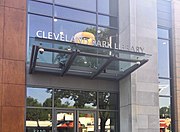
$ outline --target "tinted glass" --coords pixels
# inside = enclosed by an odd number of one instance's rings
[[[73,42],[71,41],[78,43],[82,40],[83,42],[83,38],[87,38],[90,32],[92,36],[96,33],[96,27],[92,25],[90,25],[78,23],[57,19],[54,23],[54,30],[56,34],[60,33],[63,34],[64,38],[64,41],[68,41]],[[84,33],[85,31],[85,35]]]
[[[158,67],[159,77],[169,77],[169,41],[160,39],[158,41]]]
[[[159,95],[165,95],[170,96],[170,80],[164,79],[159,79]]]
[[[118,10],[117,9],[118,1],[116,0],[98,0],[98,12],[111,15],[117,16],[117,12]]]
[[[96,103],[97,98],[96,97],[96,93],[94,92],[77,91],[71,90],[62,90],[56,89],[54,95],[54,99],[55,107],[74,108],[81,108],[92,109],[96,108],[97,102]]]
[[[55,16],[58,17],[71,20],[75,20],[77,21],[91,23],[96,24],[96,14],[82,11],[71,9],[63,7],[55,6]]]
[[[158,28],[158,37],[161,38],[169,39],[169,31],[165,29],[162,29]]]
[[[98,32],[98,38],[97,45],[102,46],[100,47],[105,47],[109,48],[112,47],[116,47],[118,43],[118,30],[116,30],[108,28],[99,27]]]
[[[29,32],[29,37],[37,37],[44,38],[48,38],[48,32],[52,32],[52,19],[48,17],[45,17],[34,15],[29,14],[28,17],[29,17],[28,21],[29,19],[28,25],[29,23],[29,28],[28,26]],[[42,32],[37,32],[40,31]]]
[[[95,132],[95,113],[94,112],[84,111],[80,111],[79,114],[78,120],[79,118],[79,124],[81,124],[81,127],[79,126],[80,127],[79,132]]]
[[[98,130],[101,132],[118,132],[117,127],[118,121],[117,123],[117,118],[118,116],[116,112],[112,112],[104,111],[103,112],[99,112],[99,115],[98,122],[99,120],[98,125]]]
[[[54,0],[37,0],[40,1],[50,3],[54,2],[52,1]]]
[[[57,125],[56,129],[57,127],[57,131],[54,132],[74,132],[74,128],[76,123],[75,124],[74,117],[74,113],[72,112],[63,112],[59,111],[55,114],[57,114],[56,117]]]
[[[170,98],[168,97],[160,97],[159,99],[160,113],[160,128],[162,131],[165,126],[166,128],[166,130],[169,131],[171,130],[171,115],[170,102]],[[163,125],[166,124],[166,126]]]
[[[28,10],[29,12],[39,14],[52,16],[52,5],[38,2],[33,1],[29,1],[28,6]]]
[[[104,109],[108,110],[110,109],[113,110],[111,109],[116,110],[118,107],[118,98],[117,94],[115,94],[107,92],[100,92],[99,95],[99,107],[100,109]]]
[[[92,11],[96,11],[96,0],[55,0],[56,5],[57,4],[66,6],[71,7],[82,9]]]
[[[33,108],[30,108],[26,109],[26,132],[52,132],[52,111],[48,109],[43,109]]]
[[[106,16],[102,15],[98,15],[98,25],[106,26],[117,27],[117,18],[115,17]]]
[[[31,106],[42,107],[51,107],[52,105],[52,89],[42,88],[27,88],[27,96],[26,100],[27,106]]]
[[[52,32],[52,19],[47,17],[45,17],[34,15],[28,15],[29,19],[29,23],[27,24],[29,24],[28,28],[29,32],[28,45],[30,46],[27,46],[28,55],[27,57],[29,61],[32,49],[32,45],[35,44],[36,44],[34,38],[34,37],[45,38],[47,39],[48,37],[48,32]],[[52,56],[51,53],[45,53],[47,58]],[[51,44],[45,44],[49,47],[51,47]],[[44,58],[40,58],[40,59],[45,60],[45,55]]]

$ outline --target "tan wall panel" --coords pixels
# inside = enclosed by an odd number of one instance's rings
[[[24,11],[11,8],[9,8],[5,7],[5,16],[4,33],[4,58],[8,59],[21,60],[25,60],[26,50],[25,51],[26,41],[26,12]]]
[[[0,132],[2,132],[2,107],[0,107]]]
[[[3,72],[2,68],[3,64],[2,66],[3,62],[2,64],[2,59],[0,59],[0,85],[2,82],[3,78],[2,74]]]
[[[180,78],[178,78],[176,79],[177,85],[176,83],[177,89],[178,90],[180,91]]]
[[[21,9],[26,9],[26,0],[5,0],[4,4],[6,5],[4,6],[11,7]]]
[[[2,98],[3,92],[2,94],[3,90],[3,86],[4,85],[0,84],[0,108],[2,105]]]
[[[4,5],[4,0],[0,0],[0,5]]]
[[[3,31],[4,17],[4,7],[0,6],[0,58],[2,58],[3,52]]]
[[[24,132],[24,108],[22,107],[3,107],[2,110],[2,132]]]
[[[23,61],[19,61],[7,60],[3,60],[3,83],[19,84],[25,84],[25,62]]]
[[[5,106],[25,106],[25,86],[23,85],[6,84],[3,84],[3,92],[2,105]]]
[[[176,54],[176,62],[180,62],[180,54]],[[179,48],[179,50],[180,50],[180,49]]]
[[[176,68],[180,68],[180,61],[178,62],[176,62]]]
[[[176,73],[177,77],[180,77],[180,68],[176,68]]]
[[[179,45],[176,45],[175,49],[176,47],[176,54],[180,55],[180,43]],[[180,61],[180,57],[178,60]]]

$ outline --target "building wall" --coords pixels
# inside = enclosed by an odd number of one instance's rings
[[[145,53],[148,53],[152,55],[149,60],[150,61],[140,68],[130,76],[119,82],[120,88],[120,128],[121,132],[159,132],[159,111],[158,94],[158,90],[157,55],[157,1],[155,0],[148,1],[140,0],[120,0],[120,20],[122,19],[124,21],[120,21],[120,43],[125,42],[131,46],[140,46],[144,48]],[[126,6],[123,8],[124,4]]]
[[[3,132],[10,132],[16,130],[19,132],[23,132],[24,130],[24,121],[25,101],[25,63],[26,55],[25,51],[26,43],[26,1],[24,0],[15,0],[17,1],[9,0],[0,0],[0,131]]]
[[[180,7],[180,1],[178,0],[173,0],[172,3],[172,10],[173,14],[172,18],[172,36],[174,47],[174,77],[174,95],[175,99],[174,103],[175,107],[175,124],[176,132],[180,131]]]

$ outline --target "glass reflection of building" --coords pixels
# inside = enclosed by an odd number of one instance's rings
[[[171,131],[171,93],[171,87],[170,82],[171,84],[170,64],[170,30],[166,28],[163,28],[159,27],[158,30],[158,65],[159,89],[159,95],[160,117],[160,129],[164,132],[164,131],[167,132]]]
[[[68,89],[60,87],[58,88],[48,87],[27,86],[27,94],[26,103],[27,107],[26,114],[26,131],[30,132],[38,130],[49,132],[54,131],[52,127],[56,127],[56,131],[61,132],[69,131],[69,132],[78,130],[79,132],[90,131],[96,131],[96,129],[101,132],[108,131],[118,132],[118,104],[117,106],[118,99],[118,95],[116,92],[96,91],[87,91]],[[39,37],[44,39],[48,39],[64,41],[73,42],[74,36],[79,33],[86,32],[93,34],[95,37],[96,45],[102,46],[111,43],[113,48],[114,43],[118,44],[118,15],[117,0],[68,0],[28,0],[28,30],[27,63],[29,63],[33,44],[35,44],[35,38]],[[69,56],[61,54],[46,53],[38,55],[38,61],[41,62],[52,63],[56,64],[59,63],[58,59],[64,58],[65,62]],[[56,48],[68,50],[68,46],[57,47],[53,44],[49,43],[42,43],[42,46],[49,48],[56,47]],[[84,61],[88,60],[88,57],[84,58],[80,57],[75,60],[74,66],[76,63],[80,64],[82,59],[84,66],[88,65]],[[89,67],[96,67],[94,63]]]

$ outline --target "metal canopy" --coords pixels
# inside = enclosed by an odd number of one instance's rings
[[[42,39],[36,38],[31,38],[30,43],[30,47],[32,48],[30,61],[29,72],[31,74],[38,71],[54,73],[58,74],[63,77],[66,74],[86,77],[91,79],[98,78],[110,79],[117,80],[121,80],[126,76],[130,74],[148,61],[148,55],[143,53],[139,53],[128,51],[113,49],[106,48],[94,46],[90,46],[81,44],[76,44],[68,42],[49,40]]]

